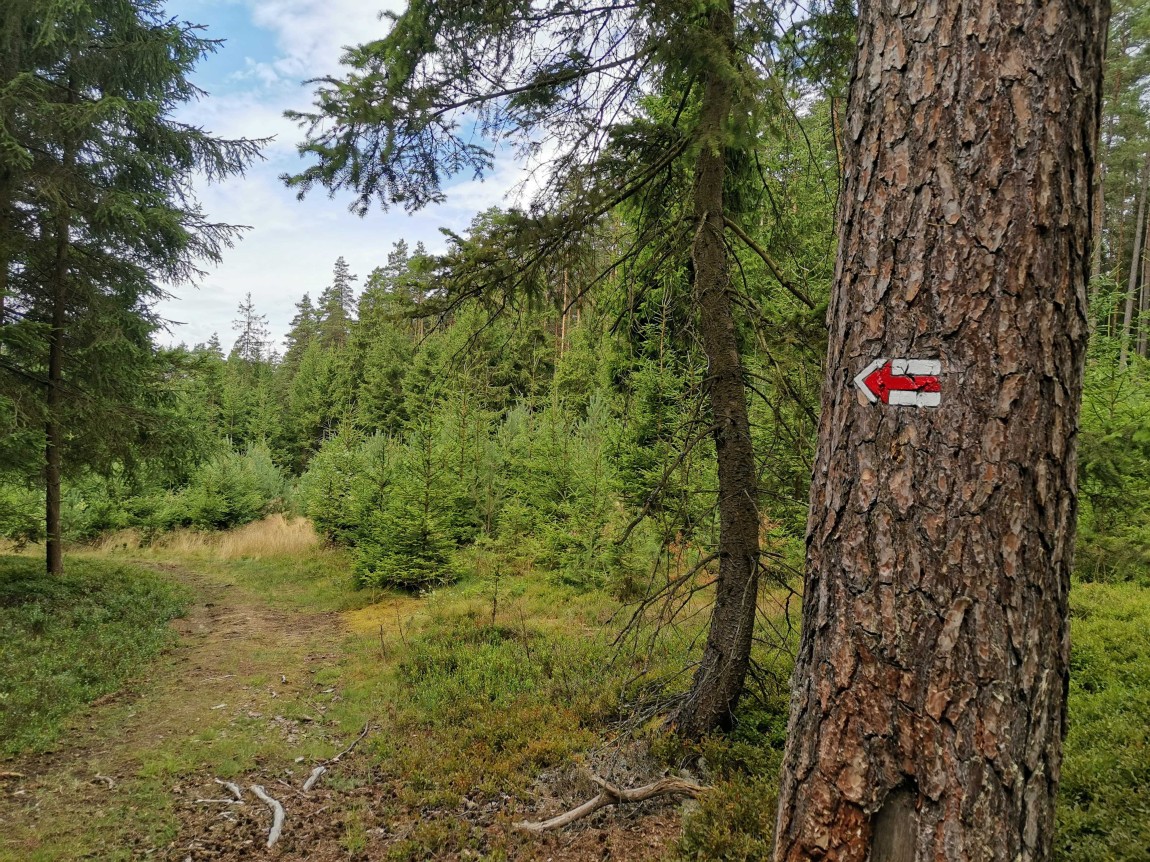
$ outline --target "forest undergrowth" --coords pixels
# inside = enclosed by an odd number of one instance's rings
[[[605,845],[632,859],[748,860],[765,858],[773,825],[773,800],[786,720],[788,657],[778,652],[759,659],[782,683],[745,699],[734,731],[686,746],[660,727],[656,709],[645,722],[619,720],[641,711],[642,684],[683,665],[697,632],[687,624],[655,641],[654,651],[623,652],[613,643],[624,619],[619,601],[603,590],[578,589],[524,572],[465,579],[422,595],[356,588],[349,556],[317,545],[305,522],[276,518],[223,534],[173,536],[166,547],[134,548],[126,535],[70,559],[66,581],[48,580],[30,556],[3,557],[1,691],[5,733],[1,859],[136,858],[250,859],[267,832],[266,808],[195,803],[222,795],[214,779],[263,784],[290,812],[276,858],[417,860],[424,859],[592,858]],[[1150,716],[1150,589],[1137,583],[1075,583],[1072,594],[1074,644],[1069,727],[1059,813],[1059,857],[1064,860],[1141,860],[1150,844],[1144,800],[1150,790],[1146,737]],[[664,802],[600,813],[554,837],[520,835],[511,823],[550,816],[594,796],[593,773],[629,787],[679,770],[713,788],[696,803]],[[297,791],[311,770],[367,730],[361,741],[310,795]],[[79,804],[91,817],[62,816]]]

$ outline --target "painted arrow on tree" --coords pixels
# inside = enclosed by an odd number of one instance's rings
[[[901,406],[936,407],[941,404],[940,385],[938,377],[941,373],[941,363],[937,360],[879,358],[875,360],[854,378],[854,383],[872,404],[880,401],[886,404]]]

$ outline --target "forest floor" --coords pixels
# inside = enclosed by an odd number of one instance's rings
[[[406,720],[393,670],[426,609],[424,601],[401,595],[359,596],[360,607],[333,609],[347,598],[316,601],[319,577],[306,589],[289,586],[282,572],[252,562],[154,561],[142,563],[190,589],[193,597],[184,617],[172,622],[178,642],[124,690],[105,696],[72,717],[59,741],[49,750],[0,763],[0,860],[138,859],[193,860],[479,859],[638,860],[667,858],[680,830],[678,806],[667,802],[605,811],[562,833],[536,839],[511,829],[512,820],[543,818],[595,794],[574,769],[552,770],[549,782],[525,787],[521,778],[538,765],[570,759],[561,751],[508,766],[489,742],[452,751],[431,724]],[[261,784],[287,811],[281,839],[272,850],[265,849],[272,813],[248,788]],[[640,774],[647,762],[616,770],[615,781],[658,777]],[[327,763],[328,770],[309,793],[300,789],[314,766]],[[242,805],[216,779],[234,782],[243,789]],[[514,737],[518,728],[496,728],[504,737]],[[492,717],[475,715],[477,725]]]
[[[698,629],[669,627],[669,638],[623,658],[612,643],[621,626],[619,602],[602,591],[569,589],[536,572],[493,567],[423,597],[353,588],[348,557],[307,543],[284,548],[293,526],[283,520],[180,546],[69,557],[70,580],[48,579],[31,558],[0,557],[0,862],[164,860],[550,860],[762,859],[769,848],[778,760],[786,729],[786,654],[776,656],[777,693],[745,699],[737,729],[685,751],[654,722],[627,727],[616,722],[635,705],[622,700],[627,683],[646,672],[681,668]],[[1056,862],[1144,862],[1150,851],[1150,583],[1075,583],[1071,592],[1072,651],[1069,720],[1058,812]],[[537,838],[512,828],[517,820],[545,820],[596,795],[593,774],[628,788],[659,778],[669,767],[688,766],[713,788],[696,804],[665,800],[602,810],[561,831]],[[282,837],[272,850],[265,849],[272,813],[249,789],[260,784],[287,811]],[[170,647],[155,655],[165,638],[143,632],[151,616],[160,633],[182,601],[186,613],[171,622]],[[301,786],[317,765],[329,767],[311,792]],[[242,787],[242,805],[216,779]],[[123,596],[100,590],[118,579]],[[252,553],[264,539],[272,549]]]

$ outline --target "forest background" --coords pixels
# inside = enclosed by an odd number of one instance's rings
[[[115,308],[74,309],[64,376],[79,407],[69,418],[62,502],[65,537],[77,546],[109,538],[132,549],[162,544],[181,530],[225,531],[277,513],[309,518],[325,545],[345,550],[358,586],[429,592],[458,582],[491,586],[533,580],[639,607],[671,583],[704,589],[717,533],[714,449],[702,392],[705,364],[689,299],[689,256],[654,244],[632,255],[630,237],[648,227],[641,199],[607,211],[595,230],[536,267],[534,293],[459,299],[457,273],[485,265],[515,269],[497,242],[522,223],[524,212],[494,209],[483,213],[438,256],[396,237],[371,273],[352,273],[342,258],[334,262],[331,282],[300,298],[282,350],[249,296],[239,304],[233,338],[161,350],[152,290],[139,290]],[[802,569],[808,491],[825,351],[825,312],[835,258],[835,214],[847,52],[796,28],[772,71],[771,120],[757,127],[742,185],[733,190],[745,242],[732,243],[761,500],[761,542],[784,605]],[[1118,585],[1130,608],[1145,605],[1150,583],[1150,138],[1150,7],[1133,0],[1115,3],[1107,60],[1097,232],[1090,295],[1091,338],[1079,435],[1079,521],[1075,576],[1080,584]],[[0,536],[18,550],[44,540],[43,432],[31,404],[48,364],[46,322],[16,291],[0,308]],[[1076,646],[1076,684],[1103,692],[1119,634]],[[751,676],[778,734],[787,667],[764,661]],[[1086,811],[1101,795],[1095,774],[1069,780],[1063,809]],[[1122,702],[1123,722],[1150,724],[1150,682]],[[1123,794],[1150,788],[1145,757],[1115,772]],[[677,106],[652,93],[643,110],[655,122]],[[90,370],[132,370],[111,388]],[[681,668],[658,681],[665,691],[683,683]],[[1084,835],[1102,830],[1092,814],[1079,824]],[[840,13],[836,38],[854,44]],[[1117,670],[1115,679],[1133,689],[1133,671]],[[697,610],[694,590],[679,607]]]

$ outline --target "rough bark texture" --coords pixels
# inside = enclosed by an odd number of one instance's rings
[[[838,268],[830,307],[828,367],[811,499],[803,624],[781,787],[776,852],[778,860],[1022,862],[1049,859],[1068,681],[1067,599],[1076,509],[1076,419],[1087,330],[1086,299],[1102,53],[1108,10],[1106,2],[890,2],[863,2],[847,120]],[[937,359],[942,363],[941,407],[923,408],[868,403],[851,385],[852,377],[877,357]]]
[[[695,172],[694,205],[698,226],[692,251],[695,299],[698,311],[701,342],[708,361],[707,391],[715,426],[720,522],[719,573],[708,638],[689,694],[673,719],[679,734],[693,738],[728,724],[741,692],[748,665],[756,608],[758,577],[758,540],[757,477],[750,432],[743,372],[729,290],[729,268],[724,236],[725,133],[732,104],[729,70],[712,70],[706,80],[699,128],[701,145]],[[733,6],[713,13],[709,31],[716,45],[724,47],[727,57],[733,56]]]

